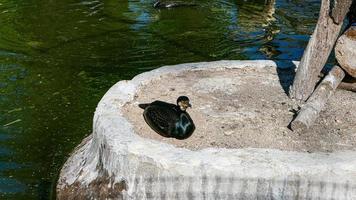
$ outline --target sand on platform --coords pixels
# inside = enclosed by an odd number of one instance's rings
[[[141,87],[133,100],[123,107],[123,113],[134,126],[135,132],[140,136],[172,144],[179,147],[197,150],[209,147],[230,148],[268,148],[304,152],[332,152],[338,150],[356,150],[356,93],[338,89],[328,103],[313,127],[309,130],[298,134],[287,128],[298,108],[298,104],[287,97],[288,87],[292,81],[295,71],[291,69],[277,69],[273,67],[257,68],[250,67],[239,69],[208,70],[196,70],[174,74],[163,75],[158,79],[153,80],[148,84]],[[188,96],[193,107],[187,110],[196,125],[196,129],[192,136],[185,140],[178,140],[171,138],[164,138],[153,131],[145,122],[142,114],[143,110],[138,107],[138,103],[146,103],[158,100],[175,103],[177,98],[182,95]]]

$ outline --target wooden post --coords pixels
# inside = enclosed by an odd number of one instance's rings
[[[314,31],[305,50],[297,71],[292,87],[290,91],[290,97],[298,100],[303,101],[307,100],[313,91],[318,78],[318,76],[326,62],[338,36],[340,32],[343,23],[342,22],[346,15],[353,0],[340,0],[338,1],[334,0],[334,6],[330,9],[330,0],[322,0],[319,16],[318,22]],[[332,9],[332,17],[330,15],[330,10]]]
[[[291,129],[298,132],[303,131],[311,127],[319,115],[320,111],[324,108],[327,101],[332,95],[344,77],[345,75],[344,71],[338,66],[334,66],[332,70],[329,73],[321,82],[308,100],[306,104],[303,106],[295,119],[291,124]]]

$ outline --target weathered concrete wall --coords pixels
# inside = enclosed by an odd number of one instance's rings
[[[185,64],[160,68],[137,76],[132,81],[121,81],[112,87],[104,96],[100,102],[95,113],[93,123],[93,134],[82,142],[73,153],[62,168],[57,187],[58,199],[356,199],[356,152],[349,151],[330,153],[303,153],[283,151],[268,149],[225,149],[211,148],[195,151],[175,147],[161,142],[140,137],[134,133],[132,126],[121,112],[121,107],[127,102],[132,100],[138,88],[143,85],[168,73],[175,73],[191,70],[221,70],[226,68],[261,67],[277,67],[273,61],[218,61],[216,62]]]

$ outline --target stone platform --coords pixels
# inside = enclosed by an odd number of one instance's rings
[[[93,134],[84,140],[76,149],[62,168],[57,187],[57,199],[356,199],[356,135],[354,114],[356,98],[354,93],[343,91],[337,91],[338,97],[344,100],[342,105],[337,104],[337,99],[330,100],[329,110],[322,113],[320,119],[310,131],[301,135],[296,135],[286,127],[293,117],[293,111],[298,105],[291,101],[286,94],[294,74],[293,66],[278,66],[286,69],[277,68],[276,62],[261,60],[259,61],[221,61],[202,63],[192,63],[163,67],[137,76],[130,81],[120,81],[107,92],[100,102],[95,113],[93,123]],[[174,102],[178,95],[188,95],[194,106],[188,111],[198,127],[191,137],[183,141],[161,138],[147,127],[142,118],[142,111],[137,107],[137,103],[148,102],[158,99]],[[345,116],[348,112],[349,117],[340,119],[335,116]]]

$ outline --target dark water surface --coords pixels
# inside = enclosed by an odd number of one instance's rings
[[[277,0],[275,4],[265,5],[264,0],[244,0],[196,1],[201,5],[193,8],[182,8],[167,10],[156,10],[152,8],[152,1],[95,0],[89,1],[62,0],[58,1],[25,0],[0,0],[0,199],[54,199],[53,193],[59,170],[73,148],[87,135],[91,133],[93,112],[102,95],[116,82],[123,79],[129,79],[139,73],[168,64],[226,59],[250,59],[299,60],[317,19],[320,2],[307,0]]]

